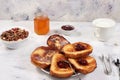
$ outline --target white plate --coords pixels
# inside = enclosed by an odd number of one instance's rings
[[[50,74],[50,72],[49,68],[45,69],[40,68],[42,69],[40,70],[47,74]],[[82,73],[76,73],[74,74],[70,77],[74,77]]]

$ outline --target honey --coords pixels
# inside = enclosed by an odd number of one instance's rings
[[[34,32],[39,35],[44,35],[48,33],[49,31],[49,20],[48,16],[44,15],[39,15],[35,17],[34,20]]]

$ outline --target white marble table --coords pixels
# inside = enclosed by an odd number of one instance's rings
[[[53,34],[57,31],[55,30],[59,30],[62,25],[66,24],[70,24],[74,26],[81,34],[77,35],[65,36],[64,37],[68,39],[71,43],[80,41],[89,43],[90,44],[93,46],[93,51],[91,55],[95,57],[97,61],[97,67],[95,71],[87,75],[80,75],[82,80],[118,80],[117,68],[112,64],[113,71],[111,75],[105,75],[103,70],[103,66],[99,59],[98,58],[99,55],[104,54],[109,54],[113,56],[111,57],[116,57],[116,56],[120,58],[120,37],[119,39],[120,33],[120,26],[119,22],[116,26],[116,35],[110,40],[106,43],[100,42],[94,37],[94,29],[91,23],[92,22],[51,22],[50,27],[50,33],[47,35],[41,36],[36,35],[33,30],[33,21],[22,21],[18,22],[10,21],[0,21],[0,33],[5,29],[10,26],[22,26],[27,28],[31,31],[30,36],[27,42],[28,43],[26,43],[17,49],[15,50],[11,50],[7,49],[0,41],[0,80],[63,80],[65,79],[62,79],[54,78],[41,71],[41,70],[37,68],[32,64],[31,65],[30,56],[33,50],[39,46],[44,45],[46,45],[47,37],[48,39],[49,35]],[[78,78],[76,77],[66,78],[65,80],[78,80]]]

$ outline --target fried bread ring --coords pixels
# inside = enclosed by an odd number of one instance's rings
[[[48,46],[54,49],[61,50],[61,48],[65,45],[70,43],[70,42],[66,40],[68,39],[66,39],[62,36],[57,34],[53,34],[55,35],[51,35],[48,39],[47,42]]]
[[[90,54],[91,53],[93,49],[92,46],[86,43],[80,42],[75,42],[77,43],[69,44],[65,45],[62,49],[62,52],[66,54],[64,55],[69,58],[75,58],[84,57]]]
[[[93,71],[94,71],[97,66],[96,60],[92,57],[91,56],[87,56],[87,57],[75,59],[70,58],[68,59],[70,63],[74,66],[77,71],[83,74],[87,74]]]
[[[70,77],[73,73],[74,71],[73,70],[66,61],[66,59],[64,55],[62,54],[55,54],[52,59],[50,70],[50,74],[53,76],[61,78],[65,78]]]
[[[37,48],[32,52],[31,57],[31,62],[36,66],[40,68],[47,68],[51,63],[51,59],[54,54],[58,52],[54,50],[49,47],[42,46]]]

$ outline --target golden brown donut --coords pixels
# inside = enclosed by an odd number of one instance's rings
[[[70,63],[74,66],[77,71],[83,74],[87,74],[93,71],[94,71],[97,66],[96,60],[92,57],[91,56],[87,56],[83,58],[74,59],[70,58],[68,59]]]
[[[66,39],[62,36],[57,34],[53,34],[55,35],[52,35],[48,38],[47,43],[48,46],[54,49],[61,50],[61,48],[65,45],[70,43],[70,42],[66,40],[68,39]]]
[[[92,46],[86,43],[80,42],[75,42],[77,43],[69,44],[65,45],[62,49],[62,52],[65,53],[65,56],[71,58],[76,58],[83,57],[89,55],[92,51],[93,50]]]
[[[73,69],[71,69],[69,65],[66,61],[67,61],[64,55],[62,54],[55,54],[52,59],[50,70],[50,74],[53,76],[61,78],[65,78],[70,77],[73,73],[74,72]]]
[[[37,48],[32,52],[31,57],[31,62],[36,66],[40,68],[47,68],[51,63],[52,56],[56,53],[57,53],[57,51],[52,49],[49,47],[42,46]]]

